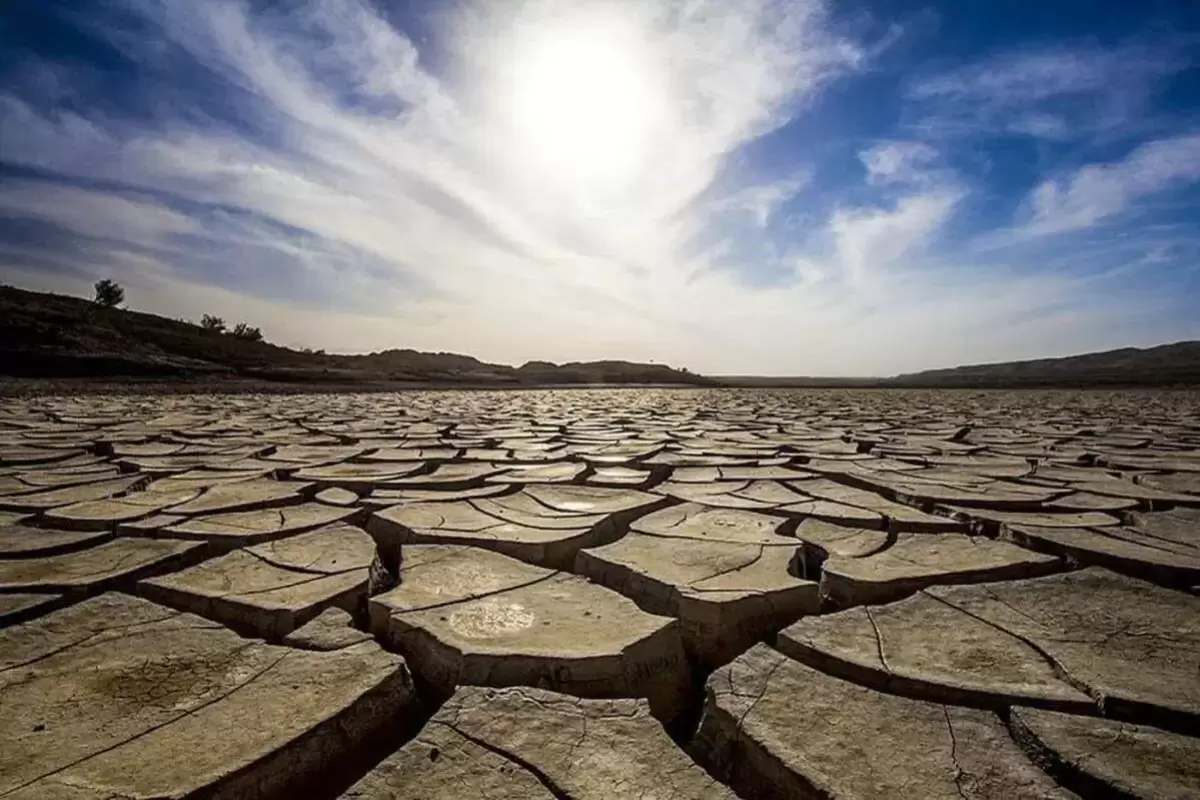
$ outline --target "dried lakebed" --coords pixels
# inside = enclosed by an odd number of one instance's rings
[[[1200,797],[1200,395],[1186,392],[991,392],[692,390],[568,390],[549,392],[418,392],[394,395],[33,397],[0,402],[0,800],[133,798],[818,798]]]

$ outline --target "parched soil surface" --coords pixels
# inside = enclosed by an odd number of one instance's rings
[[[151,798],[941,798],[1200,797],[1200,395],[1187,392],[992,392],[696,390],[564,390],[382,394],[23,397],[0,402],[0,800]]]

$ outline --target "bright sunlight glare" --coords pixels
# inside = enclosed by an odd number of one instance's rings
[[[625,187],[645,163],[664,100],[659,90],[661,80],[644,39],[634,27],[623,22],[590,15],[567,19],[543,21],[515,39],[512,54],[511,91],[507,113],[521,149],[544,173],[542,177],[562,187],[589,194],[607,194]]]

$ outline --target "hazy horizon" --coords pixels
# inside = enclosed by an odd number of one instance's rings
[[[198,320],[205,312],[257,325],[272,343],[350,353],[399,348],[460,353],[491,362],[622,360],[680,365],[705,375],[884,376],[968,364],[1051,357],[1200,338],[1200,70],[1200,7],[1181,3],[1111,4],[1022,2],[985,7],[949,2],[542,2],[429,4],[318,0],[276,3],[119,0],[100,9],[84,1],[0,10],[0,279],[21,287],[86,295],[99,277],[120,281],[133,309]]]

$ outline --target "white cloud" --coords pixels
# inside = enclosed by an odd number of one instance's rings
[[[1187,42],[1177,37],[1161,37],[1156,40],[1135,40],[1117,47],[1059,43],[1041,48],[1006,52],[973,61],[957,69],[915,80],[907,90],[913,128],[937,136],[1019,134],[1053,140],[1070,139],[1142,126],[1156,86],[1161,79],[1188,67]]]
[[[789,177],[761,185],[746,187],[718,201],[711,209],[713,213],[743,212],[749,215],[757,228],[765,228],[779,208],[797,196],[811,181],[812,177],[810,172],[806,170]]]
[[[895,183],[920,183],[930,179],[929,165],[938,157],[937,150],[925,143],[916,141],[895,141],[880,143],[860,153],[859,157],[867,170],[869,183],[876,185],[883,185]]]
[[[1122,160],[1104,164],[1089,164],[1067,175],[1040,183],[1032,192],[1028,200],[1029,221],[1019,231],[1025,235],[1055,234],[1089,228],[1125,212],[1135,201],[1184,184],[1200,181],[1200,133],[1149,142],[1138,147]]]
[[[441,252],[454,240],[479,246],[479,260],[495,265],[505,249],[527,261],[551,262],[609,256],[619,260],[676,261],[686,255],[660,233],[713,182],[727,152],[780,124],[829,78],[855,65],[858,50],[824,32],[819,4],[723,3],[604,4],[626,14],[639,35],[650,40],[673,92],[670,117],[655,129],[641,166],[619,190],[597,198],[586,186],[563,189],[528,171],[523,147],[474,95],[497,64],[480,57],[506,46],[512,17],[528,26],[572,24],[557,9],[580,14],[580,7],[531,2],[503,7],[478,5],[474,24],[461,23],[453,52],[459,64],[456,83],[442,82],[421,70],[411,43],[361,4],[312,0],[296,18],[248,18],[242,5],[223,1],[203,10],[185,3],[143,4],[159,16],[168,34],[202,64],[262,97],[258,115],[283,128],[291,152],[271,152],[243,138],[173,125],[165,135],[150,129],[124,143],[102,119],[65,115],[47,119],[9,99],[15,121],[0,145],[13,159],[81,176],[107,178],[176,191],[200,200],[258,208],[282,220],[405,262],[463,262],[464,252]],[[318,79],[337,74],[358,90],[386,96],[404,108],[396,119],[366,116],[344,106]],[[296,33],[315,26],[333,43],[319,48]],[[475,274],[453,288],[476,288]]]
[[[1104,88],[1118,54],[1113,52],[1089,49],[1076,51],[1059,49],[1039,52],[1007,53],[988,61],[970,65],[958,71],[917,82],[910,90],[910,96],[917,99],[942,98],[960,99],[974,97],[996,104],[1021,103],[1071,93],[1094,91]]]
[[[171,235],[198,233],[201,227],[191,218],[151,202],[143,202],[105,192],[66,186],[49,185],[39,181],[12,179],[5,182],[0,194],[0,214],[52,220],[68,230],[81,236],[100,238],[118,236],[150,245],[165,242]]]
[[[257,99],[239,111],[241,125],[179,112],[191,95],[147,81],[160,114],[149,121],[49,108],[26,96],[0,94],[0,156],[11,163],[53,171],[88,188],[9,181],[0,186],[0,212],[48,221],[82,236],[125,240],[131,247],[102,247],[58,272],[28,247],[0,249],[0,270],[32,286],[85,292],[94,278],[111,275],[128,284],[132,306],[196,319],[206,312],[259,325],[271,340],[347,352],[403,347],[464,352],[489,360],[625,358],[683,364],[699,371],[733,373],[881,374],[961,360],[990,338],[976,320],[1009,324],[1020,346],[1031,347],[1044,324],[1029,309],[1054,314],[1055,304],[1083,296],[1083,279],[1041,280],[1019,272],[990,282],[977,270],[945,271],[937,246],[966,191],[926,144],[888,141],[862,154],[872,197],[834,198],[832,214],[808,205],[819,154],[798,148],[797,163],[775,164],[765,180],[746,177],[738,156],[747,143],[786,124],[837,78],[864,67],[863,49],[833,32],[821,1],[555,2],[476,3],[447,21],[442,68],[432,73],[415,43],[382,21],[365,2],[326,0],[281,4],[125,0],[163,26],[161,48],[105,30],[151,76],[160,50],[177,48]],[[569,33],[591,13],[616,15],[612,36],[626,37],[659,103],[638,126],[637,147],[551,176],[531,134],[496,105],[516,39],[529,29]],[[797,205],[817,229],[778,243],[769,237],[772,222]],[[746,278],[763,266],[743,253],[759,242],[790,281],[768,283]]]
[[[856,67],[861,58],[858,47],[827,32],[820,3],[721,2],[571,4],[478,4],[452,26],[446,75],[437,78],[424,69],[411,42],[362,3],[312,0],[287,17],[276,10],[252,17],[242,3],[130,2],[161,25],[167,39],[208,69],[258,97],[249,115],[286,146],[275,149],[235,128],[168,118],[136,128],[97,113],[41,112],[14,96],[2,97],[8,123],[0,131],[0,150],[8,160],[89,181],[145,188],[219,208],[248,209],[321,238],[330,247],[357,251],[392,270],[394,287],[377,275],[372,289],[378,306],[398,308],[394,337],[364,336],[352,349],[373,349],[385,337],[512,361],[528,357],[667,357],[696,323],[667,309],[703,259],[688,243],[711,219],[710,193],[728,155],[745,142],[784,123],[832,78]],[[528,142],[515,140],[500,113],[479,98],[496,95],[497,53],[510,45],[513,25],[568,32],[596,8],[615,15],[649,53],[648,80],[659,80],[672,94],[648,133],[642,164],[605,186],[563,186],[532,170]],[[35,204],[6,184],[7,205],[84,234],[104,229],[144,247],[162,243],[157,227],[179,215],[166,207],[132,221],[128,200],[104,190],[57,189],[70,203],[48,194]],[[305,258],[305,244],[265,227],[205,221],[202,232],[229,247],[250,243],[296,261],[296,283],[309,282],[311,294],[340,293],[357,277],[340,268],[347,259]],[[750,212],[745,224],[755,226],[803,185],[799,176],[743,195],[726,207]],[[180,255],[178,262],[161,264],[164,274],[193,285],[211,279],[210,266]],[[245,263],[233,288],[259,292],[255,263]],[[132,59],[156,57],[141,41],[120,41]],[[356,97],[397,110],[392,117],[364,111]],[[92,217],[84,204],[109,205]],[[441,309],[437,314],[415,314],[416,306]],[[646,353],[647,342],[668,352]]]
[[[1026,114],[1018,115],[1008,124],[1008,128],[1011,132],[1025,134],[1035,138],[1050,140],[1065,140],[1070,139],[1072,134],[1070,126],[1063,117],[1050,113],[1031,112]]]
[[[910,257],[926,246],[951,215],[962,194],[959,190],[948,186],[901,198],[892,209],[874,208],[839,209],[830,220],[829,228],[834,238],[837,257],[854,285],[862,285],[868,282],[873,272]]]

